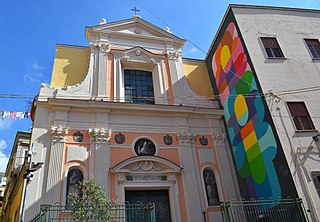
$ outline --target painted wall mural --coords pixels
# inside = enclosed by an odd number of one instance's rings
[[[224,109],[228,133],[233,152],[237,173],[245,182],[250,197],[258,199],[262,198],[267,199],[272,198],[277,199],[283,196],[274,163],[278,148],[276,138],[269,122],[265,121],[268,110],[266,110],[261,92],[258,88],[245,52],[244,47],[238,33],[234,23],[230,21],[215,51],[211,61],[212,69],[215,79],[216,86],[220,96],[220,101]]]

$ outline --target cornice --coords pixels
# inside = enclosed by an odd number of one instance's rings
[[[139,104],[127,103],[123,103],[100,101],[83,100],[61,99],[53,98],[48,100],[48,102],[41,102],[37,105],[43,104],[44,105],[49,105],[50,108],[54,110],[56,106],[60,107],[63,106],[67,107],[71,109],[75,109],[79,108],[85,112],[85,110],[90,111],[94,110],[95,112],[99,112],[100,109],[103,113],[105,109],[109,112],[126,112],[135,111],[140,113],[143,112],[158,112],[165,115],[166,113],[170,115],[180,115],[187,114],[187,116],[195,114],[196,115],[206,115],[212,118],[220,118],[224,115],[224,111],[222,109],[214,108],[204,108],[187,106],[161,105]],[[149,115],[155,115],[152,113]]]

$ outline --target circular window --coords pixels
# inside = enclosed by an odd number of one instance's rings
[[[138,140],[137,140],[134,146],[135,153],[139,156],[154,156],[156,152],[156,148],[154,144],[151,140],[143,138]]]

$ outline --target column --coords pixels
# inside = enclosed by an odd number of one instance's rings
[[[97,128],[93,129],[89,129],[90,140],[93,141],[92,145],[93,145],[90,152],[93,154],[90,159],[90,176],[93,176],[98,185],[100,185],[106,192],[108,196],[109,194],[110,182],[109,178],[110,158],[110,150],[108,142],[111,136],[111,130],[107,131],[109,130],[102,128]]]
[[[66,135],[68,134],[68,128],[63,127],[59,125],[60,126],[51,126],[51,138],[52,138],[49,157],[48,174],[47,180],[46,195],[46,203],[50,204],[54,204],[60,202],[61,193],[62,175],[62,170],[64,147],[66,139]]]
[[[202,213],[203,209],[201,209],[201,202],[199,196],[199,190],[197,180],[198,176],[197,175],[199,171],[197,165],[196,159],[194,156],[194,152],[195,148],[194,143],[195,139],[195,135],[187,131],[188,132],[182,132],[178,133],[178,138],[180,146],[181,163],[183,170],[182,178],[183,178],[184,191],[186,202],[188,221],[194,221],[201,222],[203,221],[203,217]]]

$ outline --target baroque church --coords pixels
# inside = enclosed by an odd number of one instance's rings
[[[89,47],[66,45],[57,45],[50,86],[42,84],[33,108],[32,161],[44,164],[40,169],[34,172],[33,180],[28,186],[25,205],[25,221],[29,221],[38,212],[42,204],[67,205],[67,196],[74,191],[78,182],[94,179],[117,204],[141,202],[155,202],[157,221],[187,222],[212,221],[222,221],[220,202],[240,198],[233,161],[225,134],[223,118],[224,112],[213,98],[213,93],[205,61],[182,58],[182,48],[186,40],[173,35],[168,28],[164,29],[154,26],[136,15],[130,19],[108,23],[103,18],[98,26],[86,27],[86,37]]]

